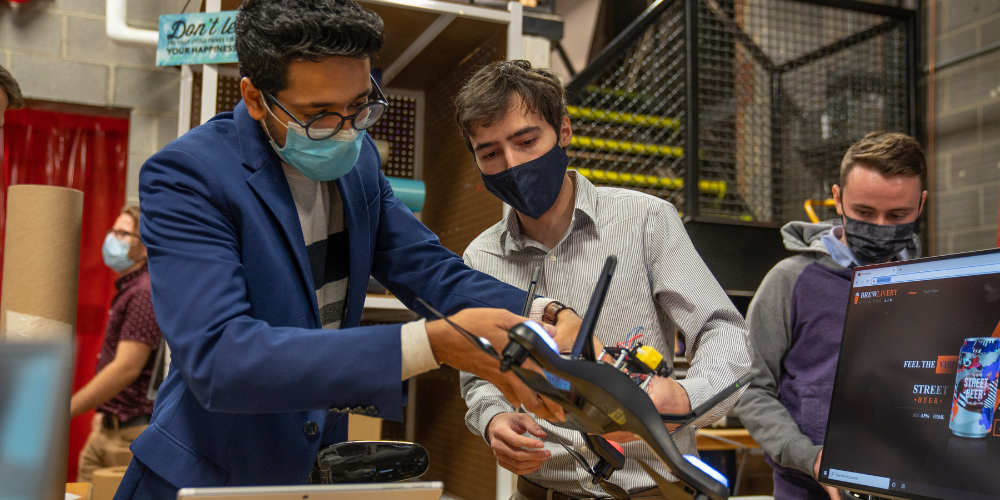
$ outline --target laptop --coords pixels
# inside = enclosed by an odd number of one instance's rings
[[[8,343],[0,339],[0,500],[46,500],[63,497],[65,489],[69,424],[69,405],[73,369],[72,346],[71,342],[21,343]]]
[[[1000,249],[855,268],[828,420],[819,482],[856,492],[881,497],[921,500],[1000,500],[1000,421],[997,417],[997,379],[1000,366]]]
[[[193,488],[185,488],[178,491],[177,500],[439,500],[443,492],[443,483],[439,481],[424,482],[375,483],[359,484],[291,486]]]

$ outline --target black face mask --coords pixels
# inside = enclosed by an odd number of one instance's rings
[[[915,222],[896,225],[878,225],[853,219],[844,215],[845,222],[843,227],[848,246],[856,257],[861,260],[861,264],[874,264],[887,262],[912,243]]]
[[[481,173],[481,177],[487,190],[519,212],[537,220],[553,206],[561,190],[569,160],[565,152],[557,143],[549,152],[533,160],[492,175]]]

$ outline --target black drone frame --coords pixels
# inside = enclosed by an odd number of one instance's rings
[[[488,354],[500,361],[502,371],[512,370],[527,386],[562,407],[566,414],[565,422],[552,422],[556,426],[579,431],[587,436],[588,447],[604,462],[611,463],[604,479],[621,466],[615,450],[606,449],[606,440],[598,436],[618,431],[630,432],[643,441],[665,467],[676,477],[678,482],[669,481],[641,461],[636,461],[655,481],[663,496],[669,500],[726,500],[730,494],[727,487],[696,466],[686,460],[676,447],[664,424],[681,424],[674,433],[689,425],[751,381],[753,375],[747,374],[691,411],[683,414],[661,414],[645,391],[627,375],[610,364],[596,361],[593,346],[593,332],[617,262],[616,256],[608,257],[580,329],[572,353],[563,357],[550,346],[551,339],[537,323],[528,322],[515,325],[508,333],[510,341],[500,356],[489,344],[453,323],[420,299],[418,301],[436,315],[446,320]],[[548,375],[568,384],[568,389],[556,388],[545,376],[522,366],[529,358],[539,365]],[[612,485],[606,491],[616,498],[629,498],[611,491],[619,488]],[[595,483],[600,479],[594,469]]]

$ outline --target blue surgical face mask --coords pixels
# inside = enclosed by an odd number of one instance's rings
[[[105,264],[110,268],[116,272],[121,273],[135,265],[135,261],[128,256],[131,244],[127,241],[118,240],[113,233],[109,233],[105,238],[102,249],[102,253]]]
[[[481,177],[487,190],[519,212],[537,220],[553,206],[561,190],[569,160],[564,150],[557,143],[550,151],[536,159],[508,169],[496,174],[490,175],[481,172]]]
[[[314,140],[308,138],[304,129],[295,122],[286,122],[287,132],[284,147],[279,147],[271,137],[266,125],[264,128],[269,137],[270,143],[281,159],[311,179],[317,181],[330,181],[338,179],[352,170],[358,159],[365,131],[346,126],[328,139]],[[269,112],[277,119],[273,112],[265,105]]]

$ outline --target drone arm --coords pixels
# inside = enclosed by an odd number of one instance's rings
[[[749,373],[740,378],[733,384],[716,394],[691,411],[683,414],[660,414],[663,423],[682,424],[678,430],[689,425],[716,406],[728,398],[733,394],[750,383],[753,379],[753,375]]]

